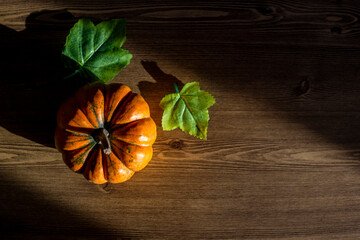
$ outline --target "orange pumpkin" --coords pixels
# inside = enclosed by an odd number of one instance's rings
[[[153,150],[152,146],[156,138],[156,126],[150,115],[149,106],[141,95],[131,92],[130,88],[124,85],[118,84],[113,84],[93,83],[84,86],[77,91],[75,95],[64,102],[58,111],[57,118],[58,125],[55,134],[55,143],[56,147],[62,154],[64,162],[74,171],[81,173],[90,181],[99,184],[107,182],[116,183],[123,182],[131,178],[134,173],[144,168],[152,158]]]

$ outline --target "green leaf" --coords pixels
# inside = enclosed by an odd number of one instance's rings
[[[207,139],[207,131],[209,118],[209,114],[207,109],[215,103],[215,99],[207,92],[200,90],[199,83],[193,82],[185,85],[179,93],[175,84],[177,93],[168,94],[160,101],[160,107],[164,109],[162,120],[162,128],[167,131],[179,128],[185,132],[202,139]]]
[[[121,48],[126,39],[125,34],[125,19],[115,19],[102,22],[95,26],[88,18],[82,18],[72,28],[66,39],[66,42],[62,53],[64,60],[65,67],[70,68],[74,74],[80,73],[84,78],[90,78],[90,81],[101,81],[106,82],[114,78],[122,68],[128,65],[132,56],[128,51]]]

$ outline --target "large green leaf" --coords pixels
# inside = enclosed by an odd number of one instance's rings
[[[166,95],[161,101],[160,105],[164,110],[162,121],[162,128],[165,130],[171,130],[175,129],[179,127],[183,131],[188,133],[201,139],[207,139],[207,132],[209,117],[208,108],[215,103],[215,99],[208,93],[204,91],[200,90],[199,83],[193,82],[185,85],[180,92],[175,93]]]
[[[79,73],[87,78],[91,81],[101,81],[106,82],[114,78],[122,68],[128,65],[132,56],[128,51],[121,48],[126,39],[125,34],[125,19],[115,19],[102,22],[95,26],[92,21],[86,18],[82,18],[72,28],[66,39],[66,43],[62,52],[64,59],[65,67],[72,69],[74,74]]]

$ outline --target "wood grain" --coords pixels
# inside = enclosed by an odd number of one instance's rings
[[[360,3],[346,0],[338,1],[208,1],[196,2],[164,1],[31,1],[4,1],[0,2],[0,44],[2,76],[0,82],[0,204],[0,238],[32,239],[360,239],[360,96],[359,66],[360,58]],[[59,104],[75,90],[72,82],[61,82],[62,74],[60,52],[67,33],[78,17],[89,16],[95,21],[120,17],[127,18],[127,39],[125,46],[134,56],[130,64],[112,81],[127,84],[147,100],[158,129],[158,138],[154,146],[154,157],[147,167],[124,184],[99,186],[86,182],[81,175],[75,174],[66,167],[53,145],[54,116]],[[201,141],[178,130],[164,132],[161,128],[161,110],[158,104],[164,95],[173,92],[173,82],[180,86],[190,81],[199,81],[202,89],[212,93],[217,102],[210,110],[208,141]]]

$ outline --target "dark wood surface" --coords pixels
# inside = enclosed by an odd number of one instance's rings
[[[346,0],[320,1],[216,1],[212,2],[164,1],[69,1],[1,0],[0,5],[0,41],[1,65],[0,90],[0,238],[31,239],[237,239],[360,239],[360,3]],[[127,84],[135,91],[140,92],[149,103],[152,115],[158,125],[158,138],[154,146],[154,157],[148,166],[126,183],[114,185],[94,185],[68,169],[53,145],[54,116],[59,103],[71,93],[72,83],[61,82],[62,75],[60,53],[67,33],[78,17],[89,16],[95,21],[123,17],[127,19],[127,40],[124,46],[135,56],[130,63],[113,81]],[[173,82],[183,84],[197,80],[203,89],[213,94],[217,102],[210,110],[208,141],[199,140],[178,130],[165,133],[161,128],[161,110],[158,103],[165,94],[173,92]]]

